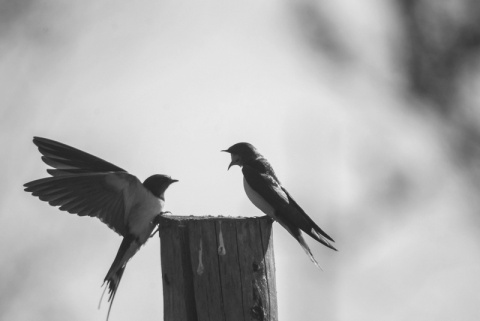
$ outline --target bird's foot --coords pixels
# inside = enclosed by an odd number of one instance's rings
[[[150,234],[150,238],[154,236],[158,231],[159,233],[159,221],[162,214],[161,212],[160,214],[155,217],[152,221],[152,223],[155,227],[154,228],[155,230]]]
[[[154,231],[151,233],[150,238],[154,236],[158,231],[159,233],[159,221],[161,216],[168,213],[171,214],[173,214],[169,211],[163,211],[165,212],[160,212],[160,214],[155,217],[152,222],[156,227]]]
[[[150,238],[154,236],[158,231],[159,233],[159,228],[158,223],[156,227],[156,228],[152,234],[151,233]]]

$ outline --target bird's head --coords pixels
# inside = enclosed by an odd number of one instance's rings
[[[170,176],[158,174],[156,174],[147,178],[143,183],[144,186],[155,196],[159,198],[164,198],[164,193],[170,184],[175,183],[173,182],[178,182],[178,180],[172,179]]]
[[[228,167],[229,168],[234,165],[243,166],[247,161],[257,159],[260,155],[257,150],[254,146],[250,144],[245,142],[241,142],[233,145],[226,150],[221,150],[231,154],[231,162]]]

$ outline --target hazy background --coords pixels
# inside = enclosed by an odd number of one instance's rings
[[[244,194],[239,167],[226,171],[230,158],[219,151],[241,140],[254,144],[271,161],[280,179],[309,215],[336,240],[337,254],[307,239],[325,272],[318,271],[295,241],[276,223],[274,228],[279,314],[279,320],[331,321],[370,320],[478,320],[480,316],[480,218],[479,87],[480,3],[474,0],[440,1],[436,0],[238,1],[118,1],[0,0],[0,128],[2,180],[0,184],[0,320],[105,320],[108,305],[97,311],[102,281],[122,239],[94,218],[81,218],[55,209],[24,192],[21,184],[47,175],[39,154],[31,140],[34,135],[55,139],[96,155],[130,171],[142,180],[154,173],[166,173],[181,181],[167,191],[167,209],[178,215],[261,215]],[[110,320],[161,320],[163,311],[158,238],[150,240],[127,266],[111,313]]]

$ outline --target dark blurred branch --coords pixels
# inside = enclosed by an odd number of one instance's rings
[[[398,0],[400,11],[405,33],[406,51],[406,75],[409,85],[409,89],[415,94],[431,102],[430,106],[436,108],[439,113],[448,116],[455,111],[459,99],[458,92],[462,74],[467,66],[478,56],[480,47],[480,1],[455,1],[454,4],[435,0]]]
[[[441,1],[435,0],[397,0],[393,2],[399,18],[398,25],[403,36],[399,45],[402,51],[398,60],[398,70],[402,70],[406,85],[405,89],[410,96],[423,103],[411,105],[429,110],[430,115],[436,115],[449,130],[442,131],[450,137],[441,140],[448,141],[451,153],[460,166],[467,169],[475,168],[475,164],[480,162],[480,111],[477,106],[470,106],[475,100],[467,96],[465,88],[472,88],[471,79],[479,79],[480,61],[480,0],[470,0]],[[355,53],[345,44],[348,42],[338,30],[349,21],[340,21],[341,17],[334,14],[325,2],[312,0],[301,0],[292,3],[296,20],[305,43],[322,59],[328,58],[334,67],[341,67],[356,60]],[[478,177],[480,182],[480,170]]]
[[[454,129],[457,135],[454,139],[453,150],[456,157],[464,165],[476,163],[480,158],[480,134],[479,125],[476,117],[472,117],[471,113],[465,105],[469,97],[463,97],[462,87],[469,78],[465,77],[478,62],[480,50],[480,2],[475,0],[440,1],[434,0],[397,0],[402,26],[404,31],[405,49],[405,59],[403,63],[409,92],[427,102],[421,106],[433,109],[437,113]]]

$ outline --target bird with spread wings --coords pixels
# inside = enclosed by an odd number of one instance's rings
[[[122,242],[115,258],[104,280],[109,291],[109,306],[107,320],[122,276],[127,263],[148,239],[157,225],[159,216],[163,214],[165,199],[165,192],[169,185],[177,181],[169,176],[157,174],[149,177],[142,183],[138,178],[119,167],[95,156],[56,141],[39,137],[34,137],[33,141],[42,155],[42,160],[52,168],[46,171],[52,176],[28,182],[24,186],[26,191],[53,206],[59,206],[60,210],[81,216],[97,217],[110,228],[123,237]]]

